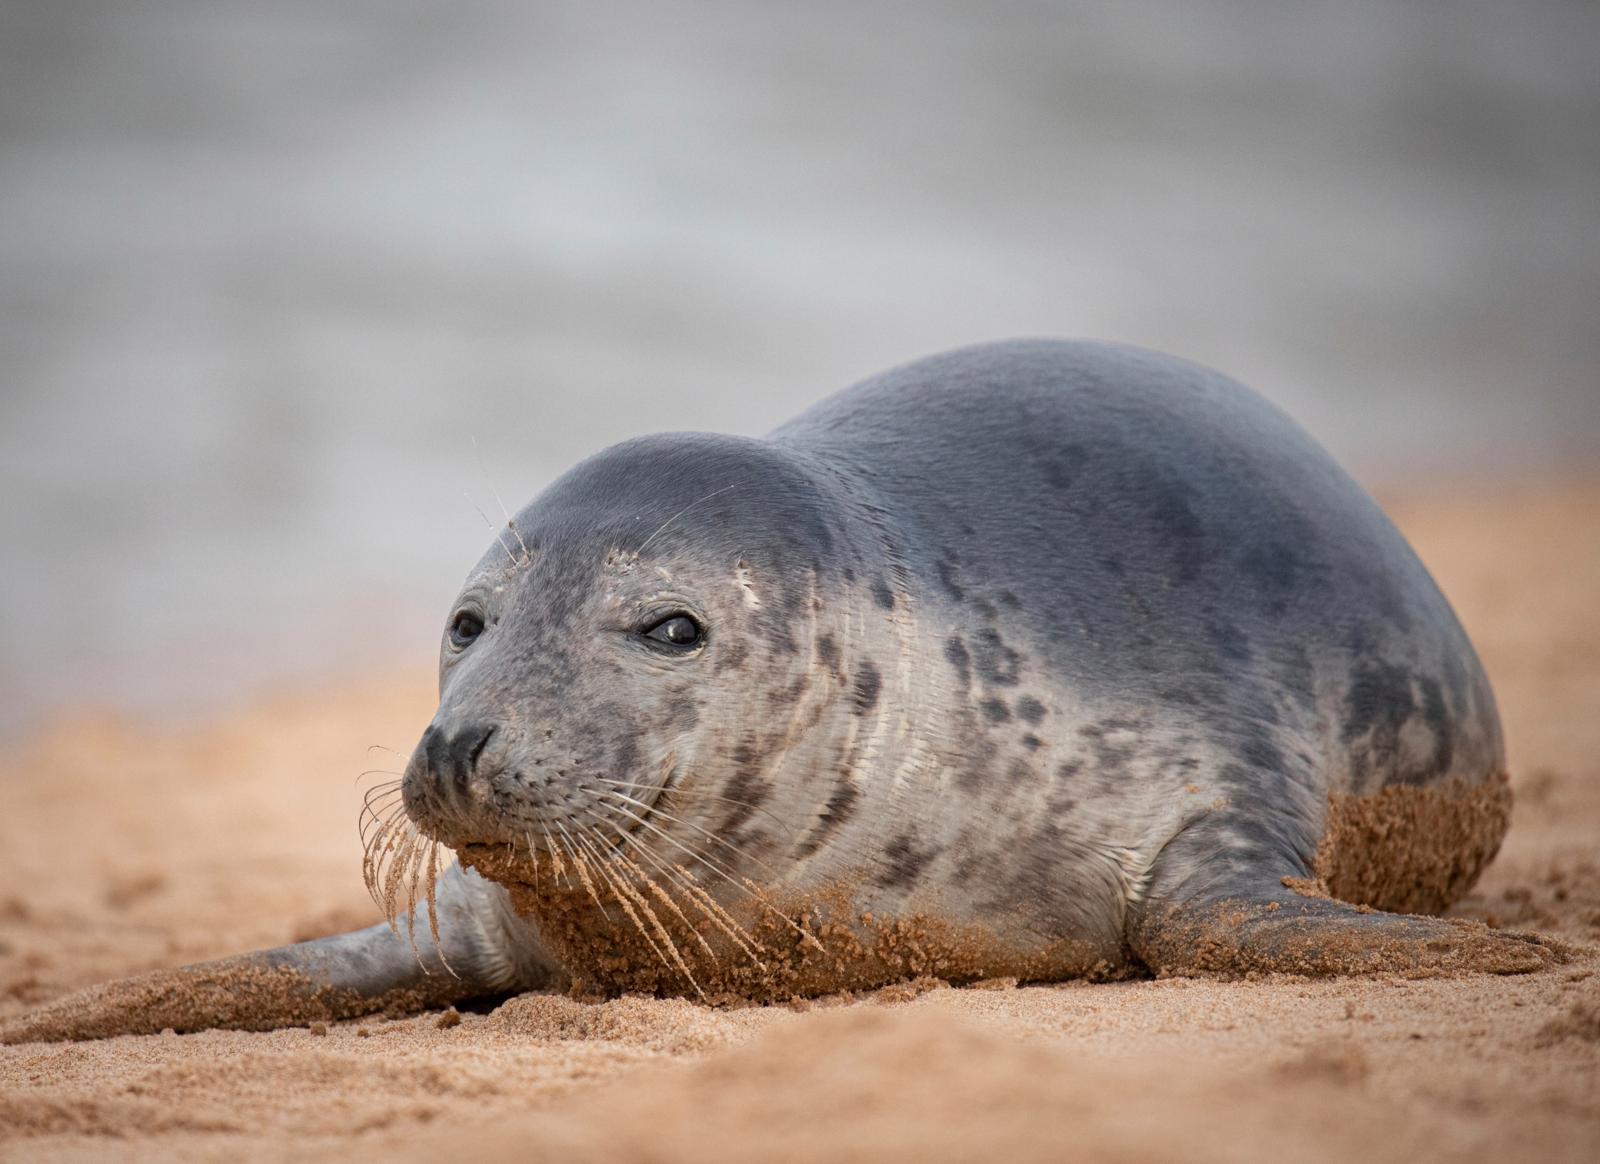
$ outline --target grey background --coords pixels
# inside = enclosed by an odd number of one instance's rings
[[[187,714],[264,680],[394,659],[427,670],[452,590],[490,537],[473,503],[497,520],[582,455],[634,433],[672,427],[759,433],[828,391],[902,360],[969,341],[1023,334],[1086,335],[1144,343],[1222,367],[1282,403],[1368,483],[1593,467],[1600,433],[1600,6],[1588,0],[1154,3],[385,3],[7,1],[0,17],[0,729],[11,733],[61,704],[111,700],[143,714]]]

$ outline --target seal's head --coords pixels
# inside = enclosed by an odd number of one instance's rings
[[[747,877],[739,863],[790,842],[770,794],[778,769],[809,765],[808,745],[831,713],[850,715],[849,700],[818,700],[812,689],[818,645],[849,614],[824,598],[852,555],[832,485],[789,452],[768,442],[702,434],[673,434],[626,441],[578,465],[518,515],[470,575],[449,616],[441,650],[440,708],[412,756],[402,783],[406,814],[424,834],[463,853],[488,846],[529,856],[608,852],[631,834],[677,865],[705,858]]]

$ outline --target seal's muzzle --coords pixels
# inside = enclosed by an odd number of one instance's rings
[[[451,715],[439,715],[424,732],[407,766],[402,787],[407,812],[412,820],[437,839],[469,821],[476,805],[489,795],[487,775],[493,766],[484,756],[497,733],[498,725]]]

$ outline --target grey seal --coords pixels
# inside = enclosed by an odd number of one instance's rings
[[[1465,633],[1422,564],[1374,502],[1302,430],[1260,397],[1224,375],[1172,357],[1106,343],[1029,340],[975,346],[917,361],[838,393],[762,439],[680,432],[628,440],[577,464],[503,528],[453,604],[441,647],[439,708],[397,785],[380,789],[365,816],[369,881],[397,924],[104,985],[13,1021],[6,1041],[218,1026],[262,1028],[539,988],[765,999],[874,987],[907,977],[1052,979],[1125,975],[1535,970],[1555,955],[1537,940],[1431,916],[1461,897],[1499,847],[1511,805],[1493,693]]]

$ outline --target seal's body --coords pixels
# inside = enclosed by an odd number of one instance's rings
[[[1468,640],[1423,566],[1376,506],[1310,439],[1262,399],[1222,375],[1168,357],[1106,344],[1027,341],[968,348],[908,365],[832,397],[762,440],[682,433],[630,440],[581,463],[518,515],[466,582],[442,646],[441,703],[379,833],[372,880],[393,900],[440,841],[463,859],[442,881],[438,930],[371,931],[175,973],[302,975],[271,1021],[580,980],[588,987],[773,997],[876,985],[913,974],[1041,979],[1130,972],[1356,972],[1387,969],[1533,970],[1548,952],[1525,939],[1410,914],[1440,911],[1464,892],[1499,845],[1510,807],[1494,700]],[[91,1024],[35,1023],[32,1035],[135,1028],[134,1005],[96,1000]],[[188,1025],[271,1025],[220,1006]]]

